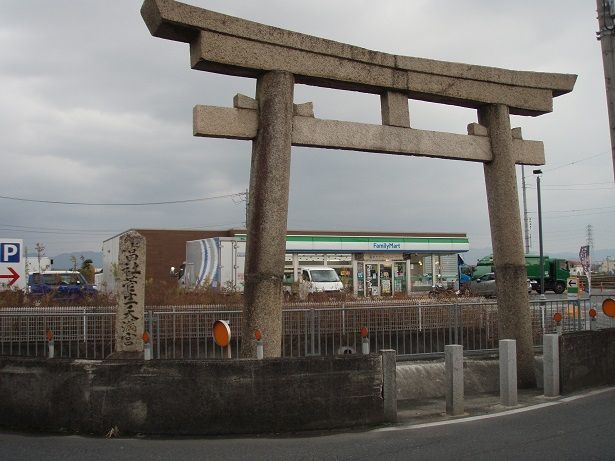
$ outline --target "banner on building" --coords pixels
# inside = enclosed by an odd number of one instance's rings
[[[591,265],[590,246],[586,245],[581,247],[579,253],[579,258],[584,271],[587,277],[588,281],[586,289],[587,293],[591,293]]]
[[[586,273],[589,273],[591,268],[590,251],[589,252],[590,247],[587,245],[581,247],[579,252],[579,256],[581,264],[583,268]]]

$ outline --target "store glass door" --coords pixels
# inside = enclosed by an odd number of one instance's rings
[[[407,286],[406,271],[406,262],[394,262],[393,285],[393,294],[397,295],[406,293]]]
[[[380,296],[392,296],[393,292],[392,279],[392,263],[379,263],[378,266],[379,266],[380,290]]]
[[[365,263],[365,269],[366,291],[365,289],[366,296],[380,296],[380,287],[378,273],[378,263]]]
[[[406,292],[406,266],[405,262],[359,262],[357,266],[357,280],[358,284],[357,295],[362,296],[370,297],[383,296],[392,297],[393,295]]]

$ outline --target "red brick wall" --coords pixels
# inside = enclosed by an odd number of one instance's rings
[[[172,265],[177,268],[185,261],[186,247],[186,241],[229,235],[229,231],[225,230],[213,231],[177,230],[157,230],[135,229],[146,238],[146,280],[152,279],[157,284],[161,283],[165,284],[171,282],[176,283],[177,281],[169,276],[169,272]]]

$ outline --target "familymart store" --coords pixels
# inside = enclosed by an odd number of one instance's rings
[[[299,276],[299,267],[309,265],[327,265],[336,269],[345,286],[351,286],[355,296],[363,297],[404,295],[413,292],[428,290],[438,282],[447,287],[458,288],[458,255],[469,250],[469,242],[466,234],[372,234],[356,233],[344,235],[336,233],[316,233],[294,234],[290,231],[287,236],[286,249],[286,263],[296,281]]]

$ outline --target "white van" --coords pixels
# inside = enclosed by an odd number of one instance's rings
[[[313,267],[300,267],[301,278],[301,282],[309,284],[310,288],[309,292],[313,293],[318,292],[337,292],[343,290],[343,285],[339,278],[339,276],[333,268],[325,266],[317,266]]]
[[[285,273],[284,294],[286,300],[296,299],[305,300],[312,294],[319,293],[339,293],[344,289],[343,285],[334,269],[326,266],[309,266],[307,267],[299,267],[299,278],[297,282],[293,283],[293,275],[289,272]]]

